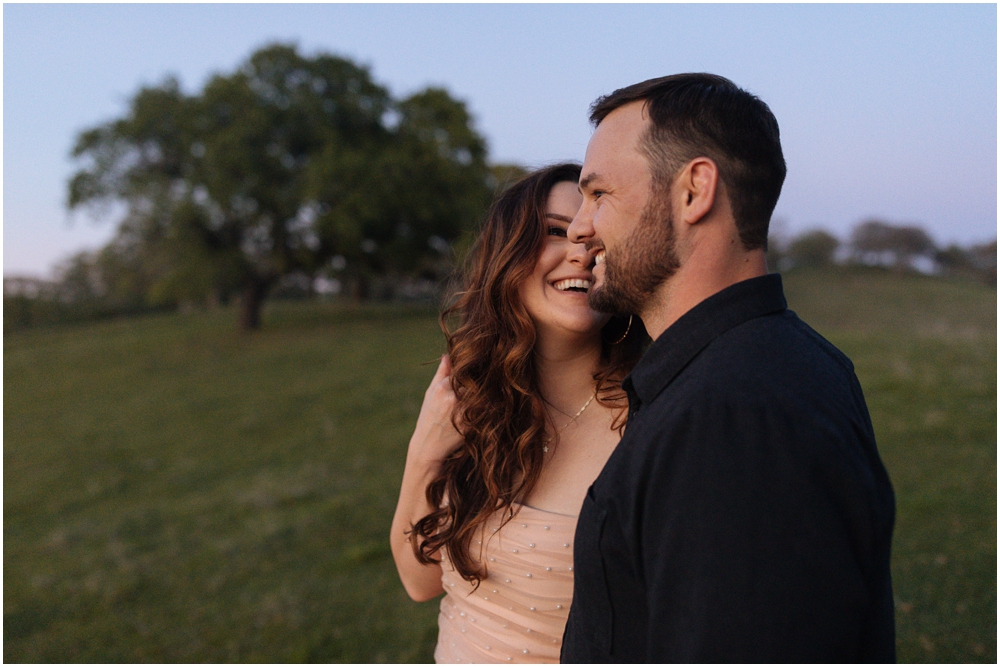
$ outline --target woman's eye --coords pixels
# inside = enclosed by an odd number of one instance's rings
[[[553,236],[566,237],[567,233],[565,228],[557,227],[553,226],[548,228],[548,234]]]

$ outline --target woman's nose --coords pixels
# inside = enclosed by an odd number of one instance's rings
[[[569,243],[567,250],[567,261],[585,268],[589,267],[593,261],[592,255],[588,252],[584,243]]]

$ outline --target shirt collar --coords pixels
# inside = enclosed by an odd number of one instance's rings
[[[682,316],[655,340],[623,383],[630,399],[630,415],[642,404],[646,404],[653,400],[696,355],[718,336],[738,325],[760,316],[785,310],[787,306],[782,287],[781,275],[774,273],[746,280],[730,286],[704,300]]]

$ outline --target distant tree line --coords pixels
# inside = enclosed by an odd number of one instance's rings
[[[996,287],[997,241],[963,247],[953,244],[942,248],[937,246],[925,231],[914,225],[894,225],[880,220],[868,220],[855,227],[846,243],[823,229],[808,231],[788,239],[773,235],[769,240],[768,263],[771,270],[785,271],[841,265],[881,266],[894,271],[923,271],[946,277],[970,280]],[[77,254],[57,267],[55,281],[9,278],[4,280],[5,331],[40,324],[98,318],[108,316],[189,306],[196,301],[173,298],[149,299],[149,292],[143,291],[143,271],[151,271],[140,261],[130,264],[123,262],[121,231],[117,239],[99,252]],[[441,282],[451,268],[450,251],[442,247],[442,256],[432,272],[420,276],[384,277],[369,291],[377,298],[437,296]],[[273,295],[283,297],[309,297],[323,292],[322,279],[300,272],[287,274],[272,288]],[[492,169],[498,182],[509,182],[523,172],[515,167],[500,167]],[[325,275],[349,277],[345,260],[336,261],[336,255]],[[219,299],[218,292],[208,291],[208,300]],[[357,290],[347,298],[362,298]]]
[[[819,229],[805,232],[787,241],[773,236],[769,239],[768,262],[772,270],[788,270],[800,267],[820,267],[835,264],[849,264],[886,267],[898,271],[921,271],[944,276],[970,279],[996,287],[996,241],[964,247],[955,244],[939,248],[925,230],[916,225],[895,225],[885,221],[872,219],[862,222],[853,229],[846,244],[825,230]]]

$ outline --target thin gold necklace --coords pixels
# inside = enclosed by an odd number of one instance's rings
[[[548,444],[555,440],[568,428],[570,424],[574,423],[579,416],[584,412],[594,399],[596,396],[596,391],[570,419],[566,424],[562,427],[550,438],[544,439],[543,449],[543,453],[547,453],[549,451]],[[553,408],[560,412],[555,406]]]

